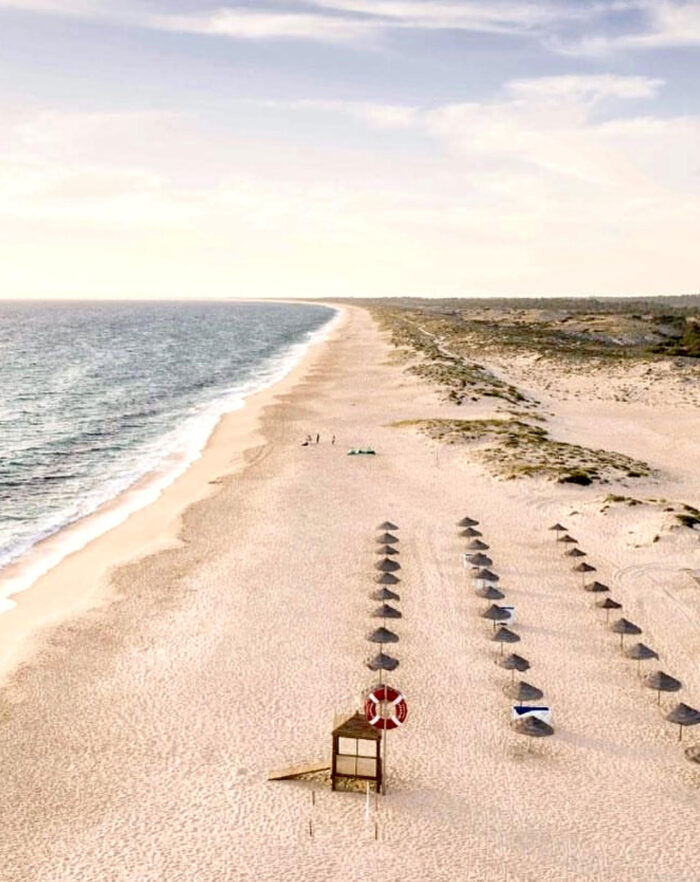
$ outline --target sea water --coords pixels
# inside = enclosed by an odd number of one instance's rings
[[[234,302],[167,303],[29,302],[0,301],[0,585],[0,610],[11,605],[6,596],[24,588],[75,546],[54,541],[52,555],[11,581],[1,579],[9,563],[19,564],[43,538],[60,536],[61,529],[86,517],[151,473],[159,474],[159,481],[129,500],[130,510],[145,504],[199,455],[221,414],[241,407],[245,397],[284,376],[336,313],[328,307],[302,304]],[[127,509],[102,521],[99,531],[128,516]]]

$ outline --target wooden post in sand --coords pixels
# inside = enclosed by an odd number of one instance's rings
[[[385,728],[382,732],[383,752],[382,786],[382,794],[386,795],[387,790],[386,786],[387,776],[387,748],[388,742],[387,731]]]

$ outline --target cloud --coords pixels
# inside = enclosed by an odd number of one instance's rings
[[[406,30],[445,30],[530,36],[555,39],[560,27],[598,18],[612,7],[626,6],[635,0],[613,0],[612,5],[601,2],[571,4],[540,0],[529,2],[505,0],[450,2],[438,0],[309,0],[297,3],[273,0],[253,5],[232,2],[220,5],[190,4],[171,6],[164,2],[155,14],[152,4],[137,0],[0,0],[0,7],[28,11],[117,21],[131,26],[168,31],[251,40],[278,39],[299,39],[320,42],[371,43],[388,32]]]
[[[301,39],[326,42],[345,42],[368,36],[369,30],[366,22],[359,19],[335,17],[319,14],[270,11],[260,11],[249,8],[230,9],[224,8],[210,12],[181,15],[158,14],[144,17],[140,22],[145,26],[157,29],[180,32],[245,39]]]
[[[599,33],[586,34],[573,39],[566,40],[556,36],[551,36],[547,43],[551,48],[563,54],[590,56],[602,56],[616,51],[651,50],[678,47],[687,47],[700,45],[700,0],[638,0],[630,5],[642,15],[642,25],[640,29],[613,34]]]
[[[283,101],[271,100],[251,102],[256,106],[275,110],[302,111],[339,114],[346,115],[379,129],[409,128],[415,125],[419,116],[419,110],[416,106],[339,100],[325,100],[305,99],[301,100]]]
[[[510,80],[494,100],[421,108],[391,104],[333,101],[268,102],[270,112],[293,110],[309,114],[318,135],[310,145],[295,141],[293,120],[279,144],[204,133],[193,143],[193,120],[183,115],[155,113],[63,113],[20,109],[0,119],[6,137],[0,161],[0,262],[4,289],[16,295],[135,296],[245,296],[389,294],[630,294],[686,291],[700,271],[694,241],[700,221],[699,117],[614,114],[622,101],[635,108],[660,87],[656,80],[599,76]],[[366,144],[351,150],[342,138],[342,117],[370,128],[381,127],[402,149],[383,153]],[[434,151],[409,149],[415,135],[432,140]],[[194,166],[207,172],[190,177]],[[602,115],[599,102],[610,101]]]
[[[508,90],[516,96],[523,98],[549,98],[553,99],[572,98],[591,101],[613,97],[623,99],[641,99],[655,97],[664,82],[660,79],[641,76],[625,76],[605,74],[595,75],[568,75],[523,79],[510,81],[507,85]]]

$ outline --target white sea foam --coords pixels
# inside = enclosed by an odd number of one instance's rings
[[[339,309],[334,311],[323,325],[263,364],[257,377],[230,389],[214,401],[198,407],[178,426],[148,445],[131,467],[103,485],[101,491],[84,500],[79,509],[69,512],[61,523],[52,529],[34,537],[21,548],[14,549],[6,565],[0,563],[0,614],[16,606],[12,596],[26,590],[67,556],[81,549],[91,541],[127,520],[130,515],[155,501],[203,452],[211,435],[222,416],[243,408],[247,397],[279,382],[300,362],[310,347],[326,338],[341,317]]]

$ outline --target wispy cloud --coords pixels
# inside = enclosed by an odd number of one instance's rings
[[[643,5],[652,0],[613,0],[573,4],[543,0],[524,2],[505,0],[450,2],[443,0],[308,0],[296,2],[270,0],[253,5],[231,2],[210,6],[202,4],[177,4],[169,9],[166,1],[154,13],[152,4],[138,0],[0,0],[0,7],[32,12],[115,20],[137,27],[248,40],[291,39],[321,42],[371,42],[387,33],[414,30],[434,31],[439,30],[518,35],[557,40],[560,28],[595,20],[606,13],[633,5]]]
[[[561,54],[592,56],[602,56],[617,51],[647,50],[700,45],[700,0],[636,0],[631,5],[641,14],[642,22],[638,28],[617,33],[591,32],[567,40],[553,34],[547,42],[548,46]]]
[[[595,101],[606,98],[635,99],[643,99],[655,97],[665,82],[661,79],[642,76],[626,76],[605,74],[595,75],[568,75],[523,79],[510,81],[506,87],[514,96],[557,99],[568,98]]]
[[[258,39],[300,39],[325,42],[346,42],[368,37],[373,29],[362,19],[329,16],[324,14],[276,11],[261,11],[250,8],[223,8],[210,12],[180,15],[166,14],[150,15],[141,19],[141,24],[148,27],[171,31],[253,40]]]

